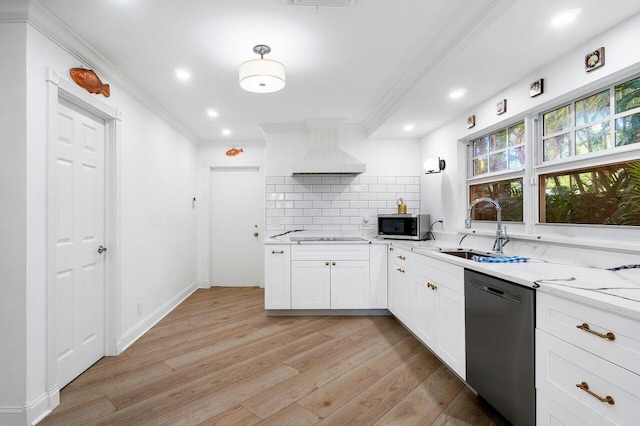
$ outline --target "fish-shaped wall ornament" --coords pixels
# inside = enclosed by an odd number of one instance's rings
[[[225,155],[228,156],[236,156],[244,152],[242,148],[239,149],[233,148],[226,151]]]
[[[101,94],[106,97],[110,97],[110,87],[108,84],[104,84],[93,70],[81,68],[70,68],[70,74],[72,78],[77,84],[85,89],[90,93]]]

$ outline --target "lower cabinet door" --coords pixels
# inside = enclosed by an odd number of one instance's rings
[[[434,292],[437,296],[435,315],[436,333],[435,344],[435,352],[447,365],[463,379],[466,379],[466,357],[465,334],[465,302],[464,295],[457,292],[445,286],[434,283],[436,288]]]
[[[329,309],[331,304],[330,290],[331,282],[331,263],[327,261],[291,261],[291,305],[292,309]]]
[[[265,309],[291,309],[291,281],[290,258],[290,248],[287,246],[277,246],[269,245],[265,247]]]
[[[369,269],[369,261],[331,261],[331,309],[367,309],[371,307],[370,298]]]
[[[395,285],[396,289],[394,299],[394,303],[396,312],[394,313],[398,319],[411,329],[413,326],[416,304],[415,289],[414,285],[413,274],[402,268],[396,268],[396,280]]]
[[[415,281],[415,301],[416,305],[414,327],[413,331],[421,341],[430,348],[435,348],[436,318],[436,292],[431,286],[432,284],[426,279],[417,275]]]

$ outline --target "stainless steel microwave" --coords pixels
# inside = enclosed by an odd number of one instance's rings
[[[388,215],[378,215],[378,237],[385,239],[423,240],[428,239],[430,214],[390,214]]]

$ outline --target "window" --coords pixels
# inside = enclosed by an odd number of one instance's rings
[[[640,226],[640,160],[608,165],[580,170],[576,170],[540,175],[540,208],[541,222],[556,223],[621,225]]]
[[[524,147],[525,143],[524,132],[525,129],[524,122],[518,124],[484,136],[472,141],[473,153],[473,176],[477,176],[489,173],[524,168]]]
[[[544,162],[559,160],[569,157],[595,152],[640,142],[640,77],[616,86],[586,97],[543,114],[542,118],[543,126],[543,138],[542,149]],[[615,104],[615,113],[612,117],[611,103]]]
[[[471,162],[472,166],[470,172],[471,177],[468,181],[469,187],[469,202],[481,197],[488,197],[498,202],[502,210],[502,220],[523,222],[523,177],[525,162],[525,126],[524,121],[510,126],[471,141]],[[496,220],[496,209],[491,205],[484,205],[480,204],[472,211],[472,219],[477,220]]]
[[[559,165],[552,173],[539,173],[539,223],[591,224],[640,226],[640,161],[636,150],[628,149],[620,154],[629,161],[610,160],[603,154],[610,154],[622,147],[640,143],[640,76],[542,114],[542,138],[541,142],[542,164],[549,162]],[[588,161],[568,162],[569,158],[578,159],[588,153]]]

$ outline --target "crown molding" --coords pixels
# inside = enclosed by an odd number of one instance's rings
[[[444,26],[446,33],[436,38],[423,49],[405,73],[401,76],[389,91],[378,100],[377,105],[362,123],[364,134],[369,136],[388,120],[402,105],[407,99],[412,90],[422,80],[444,59],[483,22],[486,16],[495,11],[505,10],[512,4],[507,0],[493,0],[486,4],[472,0],[466,0],[458,9],[451,19]]]
[[[23,20],[18,22],[26,22],[79,61],[81,65],[92,69],[101,76],[102,81],[106,80],[117,87],[151,111],[191,142],[197,146],[200,140],[190,129],[164,108],[157,101],[129,79],[106,58],[86,42],[48,9],[39,0],[29,0],[28,5],[28,13],[21,15],[20,10],[14,14]],[[10,0],[19,3],[25,3],[25,0]]]

